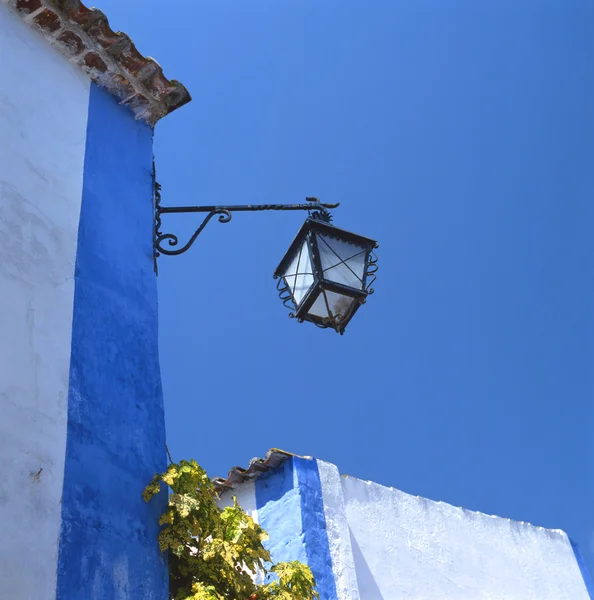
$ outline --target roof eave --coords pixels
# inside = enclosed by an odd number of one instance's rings
[[[112,31],[105,13],[97,9],[87,7],[79,0],[0,0],[15,9],[23,20],[40,31],[51,45],[59,49],[69,61],[78,66],[96,83],[110,92],[133,111],[137,119],[141,119],[153,126],[163,117],[190,101],[191,97],[187,89],[180,82],[166,78],[160,65],[152,58],[143,56],[126,33]]]

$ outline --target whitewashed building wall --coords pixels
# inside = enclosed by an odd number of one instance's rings
[[[310,566],[316,579],[321,600],[585,600],[593,598],[588,575],[578,550],[563,531],[548,529],[468,510],[410,495],[393,488],[341,475],[337,467],[323,461],[272,451],[276,461],[283,454],[285,461],[261,474],[261,466],[251,472],[248,479],[244,472],[233,473],[230,479],[232,488],[222,492],[222,505],[230,503],[233,495],[270,534],[268,545],[274,561],[302,560]]]

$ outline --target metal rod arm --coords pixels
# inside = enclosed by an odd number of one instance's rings
[[[183,213],[198,213],[225,212],[269,211],[267,210],[277,211],[314,210],[315,208],[334,209],[338,207],[340,203],[332,204],[325,204],[312,200],[310,204],[286,204],[236,205],[229,205],[195,206],[157,207],[157,211],[162,214]]]
[[[282,211],[291,211],[306,210],[312,212],[314,217],[323,218],[330,222],[331,216],[327,209],[333,209],[338,207],[340,203],[332,204],[323,204],[316,197],[306,198],[308,204],[259,204],[211,206],[179,206],[169,207],[160,205],[161,196],[159,183],[155,182],[155,214],[154,237],[154,249],[155,271],[158,272],[156,261],[157,257],[162,254],[169,255],[180,255],[190,248],[208,223],[215,215],[219,215],[218,221],[225,224],[231,220],[233,212]],[[161,214],[187,214],[189,213],[208,213],[205,218],[185,245],[179,246],[178,238],[174,233],[161,233]]]

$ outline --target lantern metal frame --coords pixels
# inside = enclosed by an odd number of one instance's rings
[[[368,296],[374,293],[373,286],[378,268],[377,259],[374,250],[380,246],[377,241],[334,226],[330,223],[330,219],[324,214],[317,213],[309,217],[302,226],[274,273],[274,278],[278,280],[277,287],[281,301],[290,310],[289,317],[295,318],[300,322],[308,321],[321,328],[332,328],[342,335],[346,327],[360,306],[366,302]],[[347,267],[361,283],[360,288],[351,287],[337,282],[325,276],[320,253],[317,233],[350,244],[356,247],[366,254],[362,279],[346,263],[356,255],[343,258],[330,248],[340,261],[330,268],[335,268],[341,264]],[[304,242],[307,243],[311,263],[312,273],[293,273],[289,277],[313,276],[313,281],[309,289],[299,302],[294,294],[296,287],[292,290],[284,275],[290,263],[303,251]],[[354,299],[348,313],[337,319],[331,312],[327,294],[332,292]],[[308,313],[320,297],[324,298],[329,317],[323,317]]]

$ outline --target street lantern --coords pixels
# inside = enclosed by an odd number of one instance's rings
[[[281,301],[293,311],[289,314],[300,322],[309,321],[322,328],[331,327],[341,335],[357,310],[373,291],[371,285],[375,279],[378,264],[373,252],[378,245],[375,240],[335,227],[330,223],[331,217],[327,211],[316,211],[305,221],[274,274],[279,280],[277,287]]]
[[[229,223],[234,212],[285,211],[308,211],[309,215],[274,274],[279,280],[277,287],[281,300],[292,311],[289,316],[297,318],[298,322],[309,321],[322,328],[332,327],[341,335],[357,310],[374,290],[370,287],[376,277],[377,263],[373,251],[378,245],[376,241],[338,228],[331,224],[332,218],[328,210],[336,208],[339,204],[323,204],[316,198],[306,198],[308,204],[298,204],[179,206],[161,206],[161,186],[154,180],[154,206],[155,212],[153,253],[155,272],[158,273],[157,260],[160,255],[180,255],[188,250],[213,217],[218,216],[218,222]],[[177,234],[161,231],[163,214],[207,213],[205,218],[185,244],[180,245]]]

